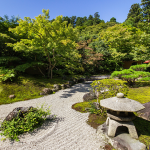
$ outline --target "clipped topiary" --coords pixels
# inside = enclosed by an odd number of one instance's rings
[[[138,65],[134,65],[130,66],[130,69],[137,71],[147,71],[145,70],[149,67],[148,66],[147,64],[142,64]]]
[[[103,95],[104,100],[106,98],[113,97],[117,95],[117,93],[124,93],[125,97],[127,95],[128,91],[129,90],[127,84],[126,86],[126,82],[121,80],[107,79],[105,79],[101,80],[95,80],[91,85],[93,89],[94,92],[97,92],[98,97],[100,94]]]
[[[127,96],[129,90],[126,84],[125,85],[125,81],[110,79],[105,79],[101,80],[95,80],[91,85],[93,89],[94,93],[95,92],[97,96],[97,104],[99,98],[102,99],[101,97],[103,96],[103,99],[113,97],[117,95],[117,93],[124,93],[125,96]],[[89,111],[92,113],[102,116],[106,116],[106,109],[101,106],[100,107],[100,103],[99,105],[100,110],[99,108],[98,111],[93,105],[92,107]]]
[[[119,77],[121,79],[125,81],[127,81],[129,86],[133,86],[135,83],[137,79],[138,81],[138,78],[140,78],[139,80],[142,81],[140,80],[149,81],[150,79],[150,73],[148,72],[141,71],[137,71],[130,69],[125,69],[121,71],[115,71],[111,74],[111,78],[115,77]]]

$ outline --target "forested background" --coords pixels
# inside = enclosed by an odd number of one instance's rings
[[[0,70],[2,75],[7,74],[14,74],[19,75],[26,72],[25,70],[32,67],[36,73],[37,69],[41,74],[41,76],[53,78],[53,75],[83,74],[97,74],[110,73],[116,70],[122,70],[123,61],[135,60],[136,61],[144,61],[150,59],[150,24],[149,26],[150,18],[150,0],[141,0],[141,4],[133,4],[130,9],[126,19],[123,23],[118,23],[115,17],[110,18],[110,21],[106,22],[100,19],[100,14],[96,11],[94,15],[89,15],[89,17],[65,16],[59,16],[50,21],[49,10],[42,10],[43,14],[33,19],[25,16],[24,20],[13,16],[10,20],[6,14],[4,17],[0,17]]]

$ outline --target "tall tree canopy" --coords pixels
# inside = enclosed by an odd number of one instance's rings
[[[76,30],[69,24],[67,27],[67,22],[62,22],[62,16],[58,16],[52,23],[48,20],[49,18],[49,10],[44,10],[44,9],[42,11],[43,13],[42,17],[40,14],[38,17],[34,17],[37,19],[30,19],[29,17],[25,17],[25,20],[20,19],[19,24],[20,25],[15,28],[10,28],[9,31],[14,32],[12,33],[21,35],[25,33],[27,34],[28,38],[26,39],[22,39],[18,42],[13,44],[11,43],[7,43],[8,46],[12,46],[15,51],[25,51],[26,53],[30,53],[30,55],[36,55],[42,52],[45,57],[46,55],[46,58],[48,62],[48,78],[50,75],[50,71],[51,73],[51,79],[52,77],[52,71],[56,64],[62,64],[66,66],[67,69],[72,68],[72,70],[76,68],[77,69],[81,69],[78,65],[76,60],[81,57],[75,49],[77,45],[75,42],[76,41],[78,36]],[[61,58],[60,56],[61,53]]]
[[[149,22],[148,23],[149,25],[150,19],[150,0],[141,0],[141,3],[143,15],[143,21]]]
[[[110,20],[110,22],[116,22],[116,18],[114,17],[113,16]]]
[[[142,17],[142,8],[141,10],[140,5],[136,3],[136,4],[131,5],[131,7],[127,16],[126,23],[127,21],[129,25],[130,23],[131,21],[132,23],[131,24],[133,24],[133,26],[136,26],[139,21],[141,21]]]

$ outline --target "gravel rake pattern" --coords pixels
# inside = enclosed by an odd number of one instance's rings
[[[40,107],[45,101],[46,107],[50,106],[51,114],[56,115],[56,120],[51,122],[47,120],[42,126],[31,133],[27,133],[19,136],[20,142],[5,140],[7,141],[0,141],[0,150],[101,150],[100,145],[101,147],[105,146],[104,140],[96,134],[96,130],[88,125],[86,121],[88,118],[89,113],[81,113],[74,110],[71,107],[74,103],[83,102],[83,95],[90,90],[88,90],[91,86],[88,84],[79,83],[67,89],[58,91],[54,94],[46,96],[36,99],[13,103],[12,104],[0,105],[0,119],[4,119],[7,114],[16,107],[20,107],[22,106],[26,107],[31,106],[36,107],[40,102]],[[5,109],[5,114],[4,112]],[[0,138],[1,140],[1,135]]]

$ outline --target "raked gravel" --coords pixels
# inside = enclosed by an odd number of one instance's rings
[[[25,101],[17,102],[10,104],[0,105],[0,117],[1,121],[7,116],[10,111],[17,107],[27,107],[31,106],[36,107],[41,107],[41,104],[45,103],[46,108],[50,106],[51,114],[56,116],[56,120],[52,122],[48,120],[39,128],[30,133],[26,133],[19,136],[20,141],[18,142],[11,140],[7,139],[4,141],[0,141],[0,150],[102,150],[105,145],[105,141],[100,137],[96,133],[96,129],[93,128],[86,123],[89,113],[81,113],[76,111],[71,108],[74,103],[83,102],[83,95],[88,92],[92,85],[88,84],[78,83],[80,84],[76,84],[70,88],[58,91],[54,94],[49,95],[41,98],[29,100]],[[0,136],[0,139],[4,137],[5,136]],[[51,115],[47,117],[52,117]]]

